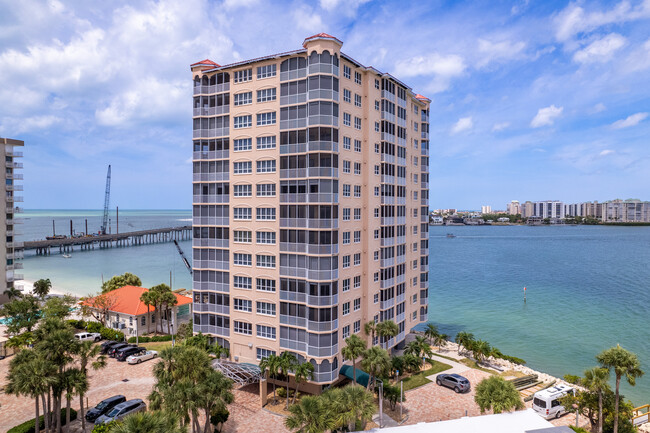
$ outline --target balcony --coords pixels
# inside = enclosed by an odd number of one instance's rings
[[[221,293],[229,293],[229,282],[200,282],[194,281],[192,285],[194,291],[209,291]]]
[[[193,330],[196,333],[200,332],[204,334],[221,336],[224,337],[230,337],[230,329],[223,327],[219,327],[212,325],[200,325],[194,324]]]
[[[310,331],[317,332],[332,331],[338,329],[338,319],[334,319],[336,320],[322,322],[310,321],[312,320],[307,321],[307,329]]]
[[[10,185],[5,185],[6,191],[23,191],[23,185],[17,184],[14,184]]]
[[[19,196],[8,196],[10,195],[6,196],[6,202],[10,204],[14,202],[23,202],[23,197]]]
[[[393,163],[395,162],[395,156],[393,155],[388,154],[384,153],[381,153],[381,160],[382,162]]]
[[[339,227],[338,219],[323,219],[301,218],[280,218],[280,228],[303,228],[326,229],[335,229]]]
[[[228,203],[230,195],[220,194],[222,195],[217,194],[211,195],[199,195],[193,195],[193,204],[213,204]]]
[[[7,168],[20,169],[24,168],[22,163],[12,162],[6,162],[6,164],[5,164]]]
[[[380,266],[382,268],[391,267],[395,265],[395,259],[394,257],[390,257],[392,258],[381,259]]]
[[[193,116],[213,116],[218,115],[229,114],[230,110],[230,105],[222,105],[224,106],[206,107],[195,107],[193,110]]]
[[[395,182],[395,178],[394,176],[386,175],[382,175],[381,178],[381,182],[383,183],[394,184]]]
[[[382,132],[381,135],[381,140],[383,141],[387,141],[393,143],[395,142],[395,136],[396,135],[385,132]]]
[[[5,155],[11,157],[23,157],[23,152],[21,151],[16,151],[13,145],[6,145],[5,148]]]
[[[395,304],[395,298],[393,298],[383,301],[380,302],[380,310],[385,310],[394,306]]]
[[[381,225],[385,226],[386,225],[395,225],[395,218],[393,217],[385,217],[381,218]]]
[[[280,81],[286,81],[293,80],[301,78],[305,78],[307,74],[307,68],[300,68],[302,69],[298,69],[289,71],[284,71],[280,72]]]
[[[289,129],[305,128],[307,125],[307,119],[306,117],[304,118],[295,119],[287,120],[280,120],[280,130]]]
[[[392,102],[395,102],[396,98],[394,94],[389,92],[385,90],[382,90],[381,95],[381,97],[388,100]]]
[[[338,102],[339,100],[339,92],[334,90],[320,89],[314,90],[309,90],[308,95],[310,101],[312,100],[323,99],[330,100]]]
[[[396,299],[396,303],[398,304],[405,301],[406,296],[405,293],[404,293],[397,295]]]
[[[338,294],[334,295],[328,296],[317,296],[307,295],[307,304],[311,306],[332,306],[338,304]]]
[[[199,129],[193,130],[193,138],[211,138],[224,137],[229,135],[229,128],[227,125],[226,127],[209,129]]]
[[[24,242],[20,241],[16,241],[12,242],[7,242],[6,245],[7,248],[23,248],[24,246]]]
[[[280,300],[289,301],[294,302],[305,303],[307,295],[304,293],[298,292],[280,291]]]
[[[193,225],[216,225],[229,226],[229,217],[198,217],[194,216],[193,219]]]
[[[206,247],[225,248],[229,248],[229,239],[221,239],[199,238],[193,238],[192,243],[192,247]]]
[[[309,356],[320,357],[328,357],[336,355],[338,352],[338,344],[327,347],[321,347],[307,346],[307,353]]]
[[[6,178],[8,179],[19,180],[23,180],[23,174],[21,173],[6,173]]]
[[[395,115],[386,111],[382,111],[381,114],[381,119],[384,120],[389,121],[394,123],[395,121]]]
[[[218,172],[216,173],[193,173],[193,182],[212,182],[229,181],[229,172]]]
[[[193,269],[199,269],[220,270],[229,270],[229,261],[203,260],[193,260],[192,265]],[[199,240],[205,240],[203,239],[194,239],[194,241]],[[227,245],[224,247],[227,248]]]
[[[291,193],[286,194],[280,194],[280,203],[296,203],[300,204],[307,203],[338,203],[338,193],[311,193],[307,194]]]
[[[15,263],[6,265],[6,270],[12,270],[19,269],[23,269],[23,264],[19,262],[15,262]]]
[[[293,340],[286,339],[280,338],[280,348],[282,349],[286,349],[294,351],[302,352],[306,352],[306,348],[307,346],[305,342],[301,342]]]
[[[320,372],[316,373],[316,372],[312,373],[313,377],[313,382],[320,383],[326,383],[335,381],[338,377],[339,375],[338,371],[340,370],[337,368],[330,372]]]
[[[309,115],[308,120],[310,126],[321,125],[330,125],[338,128],[338,116],[330,115]]]
[[[389,237],[391,238],[382,238],[380,242],[380,246],[383,247],[391,246],[395,245],[395,238],[393,237]]]
[[[330,74],[334,75],[338,77],[339,75],[339,66],[334,65],[326,63],[316,63],[308,66],[309,70],[308,74]]]
[[[280,323],[286,325],[301,327],[305,328],[307,320],[306,318],[294,316],[284,315],[280,314]]]
[[[404,321],[405,317],[405,313],[403,312],[396,316],[395,323],[399,323]],[[397,340],[399,343],[399,336],[398,334]]]
[[[230,314],[230,310],[229,306],[225,305],[207,304],[197,303],[193,303],[193,312],[208,312],[226,315]]]
[[[206,94],[210,94],[226,92],[230,91],[230,83],[222,83],[224,84],[210,85],[201,85],[193,87],[193,95]]]

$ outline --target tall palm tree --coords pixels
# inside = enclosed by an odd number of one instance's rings
[[[389,373],[391,366],[391,361],[387,351],[379,346],[372,346],[364,352],[363,359],[361,364],[365,371],[371,376],[366,389],[370,389],[370,386],[374,379],[381,375],[384,375]]]
[[[95,344],[91,341],[86,341],[82,342],[79,342],[74,349],[74,354],[78,361],[80,369],[85,377],[88,378],[88,368],[89,364],[95,370],[96,370],[106,367],[106,358],[104,355],[100,355],[101,351],[101,346]],[[85,419],[84,396],[86,391],[82,388],[79,388],[80,413],[82,425],[82,430],[85,431]]]
[[[603,393],[610,390],[609,382],[609,370],[605,368],[594,367],[594,368],[585,371],[582,383],[587,389],[598,394],[598,433],[603,433]]]
[[[364,324],[364,333],[369,336],[371,337],[371,341],[370,346],[374,345],[375,336],[376,332],[377,325],[374,321],[370,321]]]
[[[141,412],[126,417],[120,422],[111,427],[111,433],[187,433],[187,426],[179,425],[179,418],[175,415],[169,412],[161,411],[155,411],[151,412]]]
[[[433,342],[435,338],[439,333],[437,326],[431,323],[428,323],[425,330],[424,334],[428,339],[429,337],[430,344],[433,345]]]
[[[601,366],[609,371],[613,370],[616,378],[615,385],[615,410],[614,427],[613,432],[618,433],[619,401],[620,397],[619,392],[621,379],[624,375],[627,382],[632,386],[636,384],[636,379],[642,377],[644,374],[640,367],[640,362],[638,358],[635,354],[624,349],[618,345],[602,352],[596,357]]]
[[[490,345],[487,341],[481,340],[477,340],[472,346],[472,353],[474,357],[478,363],[484,362],[491,352],[492,350]]]
[[[301,398],[297,404],[291,405],[289,409],[290,415],[285,420],[285,426],[296,433],[322,433],[335,427],[334,418],[326,406],[325,401],[322,397],[312,396],[306,396]]]
[[[474,336],[473,334],[469,332],[461,331],[456,334],[455,341],[457,343],[458,347],[458,353],[460,356],[461,348],[461,347],[465,347],[466,350],[471,341],[474,341]]]
[[[155,301],[154,297],[151,293],[150,291],[145,291],[141,294],[140,301],[142,301],[147,307],[147,334],[151,333],[150,332],[151,317],[150,312],[150,307],[154,305],[155,305]]]
[[[33,285],[33,293],[37,296],[42,300],[48,295],[52,287],[51,281],[48,279],[38,279]]]
[[[22,296],[22,292],[15,287],[11,286],[4,291],[3,294],[8,297],[9,300],[17,298],[19,298]]]
[[[377,409],[374,403],[374,398],[372,394],[362,387],[351,386],[347,386],[342,389],[340,401],[345,410],[342,414],[342,418],[348,425],[350,431],[363,430],[367,422],[371,420]],[[357,422],[361,422],[362,425],[357,428]]]
[[[227,378],[219,371],[210,368],[208,373],[197,385],[196,391],[198,398],[198,405],[203,411],[205,415],[204,417],[205,421],[203,429],[205,433],[209,432],[211,427],[210,416],[218,410],[216,409],[224,408],[235,400],[232,392],[233,382]]]
[[[304,382],[308,380],[312,380],[314,376],[313,374],[315,369],[311,362],[304,362],[297,365],[294,369],[294,376],[296,383],[296,389],[292,400],[292,404],[295,404],[296,397],[298,393],[299,384]]]
[[[399,328],[397,324],[391,320],[387,320],[377,324],[376,329],[377,334],[383,339],[386,345],[386,349],[388,349],[388,341],[399,333]]]
[[[278,368],[281,375],[285,376],[287,385],[286,390],[286,407],[288,410],[289,404],[289,389],[290,379],[289,372],[295,368],[298,363],[296,356],[292,352],[285,351],[280,355]]]
[[[344,359],[352,361],[353,371],[353,377],[354,385],[358,384],[357,383],[356,376],[356,362],[357,358],[361,357],[367,347],[366,342],[359,337],[355,334],[353,334],[345,339],[346,345],[342,350],[342,355]]]
[[[449,336],[445,334],[437,334],[434,338],[434,346],[435,344],[438,348],[439,353],[444,345],[445,345],[447,341]]]
[[[267,357],[262,359],[259,364],[260,369],[263,371],[267,371],[267,379],[271,378],[275,379],[279,369],[279,365],[280,361],[279,356],[272,354]],[[274,403],[276,400],[276,384],[274,379],[273,386],[273,395]]]
[[[167,334],[171,336],[170,325],[172,321],[171,315],[173,314],[173,306],[177,305],[178,301],[176,297],[170,289],[170,291],[162,293],[161,298],[161,309],[163,306],[167,316]]]

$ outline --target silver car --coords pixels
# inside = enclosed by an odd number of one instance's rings
[[[445,386],[452,389],[457,393],[466,392],[470,390],[471,386],[469,380],[466,378],[457,374],[439,374],[436,379],[436,383],[440,386]]]
[[[96,425],[108,423],[115,420],[120,420],[129,415],[146,410],[146,404],[140,399],[133,399],[128,401],[121,403],[115,406],[111,411],[106,414],[99,417],[95,422]]]

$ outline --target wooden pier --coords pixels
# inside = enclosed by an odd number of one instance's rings
[[[75,237],[68,237],[59,239],[28,241],[24,242],[24,250],[36,250],[36,255],[50,255],[53,249],[63,254],[74,251],[76,246],[80,250],[94,250],[96,247],[100,249],[116,247],[122,247],[177,241],[192,239],[192,226],[180,226],[176,227],[154,229],[104,235]]]

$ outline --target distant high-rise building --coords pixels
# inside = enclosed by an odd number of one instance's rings
[[[650,202],[634,199],[622,200],[618,199],[616,200],[606,201],[601,204],[602,208],[602,220],[605,222],[650,222]]]
[[[533,203],[532,215],[527,215],[528,217],[532,216],[539,217],[545,219],[547,218],[552,219],[560,219],[565,217],[565,207],[563,202],[555,200],[546,201],[534,202]]]
[[[342,42],[331,35],[318,34],[305,39],[301,49],[221,66],[207,59],[191,65],[194,83],[193,142],[193,266],[194,328],[228,347],[234,361],[254,363],[270,355],[288,351],[315,366],[314,382],[322,386],[338,380],[345,338],[353,334],[389,349],[403,346],[408,331],[428,318],[429,99],[415,93],[399,79],[362,64],[341,51]],[[394,338],[370,337],[363,333],[364,324],[392,320],[399,328]]]
[[[488,214],[492,213],[492,209],[491,206],[487,205],[483,205],[485,206],[481,206],[481,213],[484,214]]]
[[[511,215],[516,215],[521,213],[521,211],[519,201],[515,200],[512,200],[511,202],[507,204],[507,213]]]
[[[3,293],[12,288],[21,291],[22,287],[15,282],[22,280],[22,275],[14,272],[22,268],[22,264],[18,261],[23,258],[23,242],[17,240],[18,231],[17,227],[22,221],[14,216],[22,210],[15,204],[23,201],[23,196],[17,196],[15,192],[23,190],[22,181],[23,175],[17,171],[24,167],[21,162],[16,162],[16,158],[23,157],[22,151],[16,149],[25,145],[23,141],[6,138],[0,138],[0,146],[5,165],[4,178],[2,182],[5,193],[5,199],[0,206],[5,207],[0,213],[4,220],[0,224],[0,234],[5,242],[5,248],[1,249],[0,256],[1,263],[6,263],[5,275],[0,286],[0,304],[5,303],[9,298]]]

